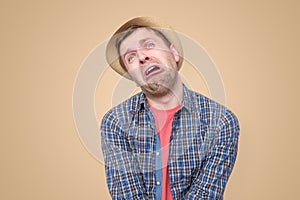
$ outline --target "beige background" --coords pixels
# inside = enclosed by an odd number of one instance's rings
[[[105,185],[104,167],[88,153],[78,137],[73,120],[72,107],[72,94],[74,81],[81,64],[94,47],[108,38],[113,31],[126,20],[138,15],[147,15],[156,16],[166,21],[179,31],[184,33],[203,45],[218,67],[223,79],[226,90],[227,104],[238,116],[241,126],[240,147],[236,164],[225,193],[225,199],[232,200],[299,199],[298,193],[300,173],[299,150],[299,85],[300,19],[299,4],[297,0],[233,1],[210,0],[164,1],[155,0],[151,1],[69,1],[65,0],[55,1],[8,1],[1,1],[0,11],[1,37],[1,58],[0,62],[1,76],[1,130],[0,199],[6,200],[29,199],[64,199],[83,200],[110,199]],[[101,105],[101,98],[106,98],[98,92],[95,106],[101,117],[109,105]],[[118,76],[111,71],[111,80],[117,80]]]

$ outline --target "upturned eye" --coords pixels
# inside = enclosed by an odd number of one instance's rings
[[[145,44],[145,48],[149,49],[154,48],[155,44],[152,42],[150,41]]]
[[[135,62],[134,61],[136,57],[135,53],[131,53],[127,55],[126,56],[126,61],[129,63]]]

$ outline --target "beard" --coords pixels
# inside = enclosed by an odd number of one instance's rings
[[[158,97],[163,96],[170,92],[171,91],[170,88],[166,87],[159,83],[155,82],[153,83],[149,83],[142,86],[141,87],[142,91],[147,95],[145,96],[149,96]]]
[[[173,88],[178,80],[178,72],[175,70],[174,70],[170,73],[166,74],[161,78],[157,80],[154,80],[141,86],[140,86],[142,90],[146,95],[154,97],[161,97],[166,95],[171,92],[171,93],[175,92],[172,90],[175,88]]]

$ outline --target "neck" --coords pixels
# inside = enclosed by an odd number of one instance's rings
[[[157,95],[146,94],[146,97],[149,103],[154,107],[161,110],[166,110],[171,109],[177,106],[182,103],[183,97],[183,86],[181,82],[176,83],[173,88],[167,90],[169,91],[164,94],[159,96]]]

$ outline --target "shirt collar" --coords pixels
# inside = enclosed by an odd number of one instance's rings
[[[191,112],[193,108],[193,103],[191,91],[184,85],[186,84],[183,84],[183,95],[182,108],[184,108]]]
[[[142,91],[139,96],[139,102],[137,107],[137,111],[139,111],[144,110],[147,106],[148,108],[146,96]]]

